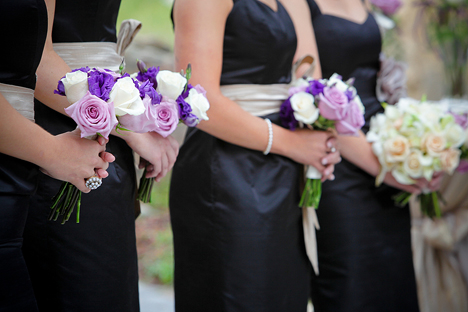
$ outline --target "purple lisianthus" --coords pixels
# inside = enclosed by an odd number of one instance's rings
[[[283,102],[280,108],[280,118],[283,126],[288,129],[293,130],[295,130],[298,125],[298,122],[294,116],[294,111],[291,105],[290,98],[287,99],[287,100]]]
[[[101,71],[92,71],[88,72],[88,80],[89,90],[91,94],[96,96],[100,98],[105,101],[109,101],[109,94],[112,89],[114,85],[114,78],[111,74]]]
[[[325,87],[322,94],[321,92],[319,95],[318,107],[321,115],[327,119],[334,120],[342,120],[345,116],[349,108],[349,101],[346,95],[336,87]]]
[[[147,94],[151,99],[152,101],[152,105],[161,103],[162,99],[162,95],[156,91],[153,87],[153,84],[148,80],[144,82],[143,81],[140,85],[139,83],[137,88],[138,88],[140,93],[140,97],[143,99]]]
[[[149,80],[153,85],[154,88],[156,89],[158,85],[156,78],[160,70],[160,67],[151,67],[147,69],[143,62],[140,62],[145,66],[138,66],[139,70],[139,72],[136,78],[140,81],[145,81]]]
[[[335,128],[339,134],[348,135],[355,135],[359,129],[361,129],[365,122],[364,117],[357,103],[353,102],[349,102],[349,108],[346,113],[343,119],[339,120],[335,123]]]
[[[458,113],[451,112],[454,118],[456,123],[462,127],[463,129],[467,129],[468,127],[468,115],[467,113],[461,114],[456,114]]]
[[[114,107],[112,103],[108,103],[96,96],[91,94],[88,90],[87,94],[78,101],[66,108],[65,111],[77,124],[81,132],[81,137],[93,136],[98,133],[107,139],[108,139],[110,133],[118,123],[118,121],[115,115]]]
[[[60,80],[58,83],[57,89],[55,91],[54,89],[54,94],[57,94],[62,96],[66,96],[65,89],[63,82]]]
[[[112,76],[114,80],[114,81],[121,77],[121,75],[120,74],[113,71],[109,69],[105,69],[98,67],[94,68],[93,69],[93,70],[108,74]]]
[[[314,97],[318,95],[323,92],[323,90],[325,87],[326,86],[319,81],[317,80],[312,80],[309,85],[309,87],[305,91],[313,95]]]
[[[179,112],[179,116],[182,121],[185,122],[187,118],[189,118],[192,113],[191,114],[192,110],[191,105],[186,102],[184,97],[182,96],[184,95],[180,95],[177,99],[176,101],[178,105]]]

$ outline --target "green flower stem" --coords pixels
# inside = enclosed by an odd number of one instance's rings
[[[313,207],[317,209],[320,201],[322,190],[322,184],[320,179],[307,179],[305,186],[299,205],[301,207]]]
[[[57,221],[60,215],[62,218],[61,225],[68,221],[70,217],[73,212],[75,206],[78,206],[77,213],[77,223],[79,223],[80,214],[81,198],[81,192],[72,184],[68,182],[63,182],[57,194],[53,199],[53,204],[51,207],[51,211],[49,215],[49,220]]]
[[[137,199],[143,202],[143,203],[147,203],[151,202],[151,198],[152,190],[154,183],[154,178],[146,178],[146,171],[147,173],[146,166],[142,176],[140,180],[140,185],[139,187]]]

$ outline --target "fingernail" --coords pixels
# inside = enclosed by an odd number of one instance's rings
[[[327,146],[328,148],[332,148],[333,146],[332,142],[328,141],[327,142]]]
[[[330,181],[334,181],[335,180],[335,176],[332,174],[329,179]]]
[[[327,158],[323,158],[321,161],[322,165],[324,165],[324,166],[328,164],[328,162]]]

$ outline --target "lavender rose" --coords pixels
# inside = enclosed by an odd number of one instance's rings
[[[344,118],[349,108],[349,102],[347,96],[341,91],[336,87],[325,87],[322,94],[321,92],[319,95],[318,107],[322,116],[327,119],[334,120],[340,120]]]
[[[143,114],[135,116],[129,115],[125,115],[118,118],[123,127],[138,133],[155,132],[159,133],[161,136],[166,137],[172,133],[176,128],[179,121],[177,103],[171,99],[164,96],[160,104],[152,104],[152,100],[147,94],[143,100],[145,111]]]
[[[392,15],[396,13],[396,12],[402,4],[403,3],[399,0],[371,0],[371,3],[377,7],[386,15]]]
[[[110,133],[118,123],[112,103],[108,103],[99,98],[88,91],[85,96],[65,109],[65,111],[77,124],[81,132],[81,137],[93,136],[98,133],[107,139],[108,139]]]
[[[351,100],[349,109],[346,114],[344,119],[337,121],[335,125],[336,130],[339,134],[348,135],[355,135],[359,129],[361,129],[365,122],[363,114],[361,109],[359,105],[355,102]]]

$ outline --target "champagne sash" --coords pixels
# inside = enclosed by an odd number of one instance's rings
[[[22,115],[28,119],[34,122],[34,90],[28,88],[11,85],[5,84],[0,83],[0,92],[10,104],[14,108]]]
[[[127,47],[129,46],[135,36],[141,28],[141,22],[130,19],[122,22],[116,43],[110,42],[82,42],[60,43],[53,43],[54,51],[73,69],[80,68],[86,66],[93,68],[94,67],[98,67],[112,70],[113,71],[118,72],[121,65],[125,66],[123,56]]]
[[[289,84],[276,84],[266,85],[248,84],[226,85],[221,86],[221,91],[223,95],[237,103],[242,109],[255,116],[264,116],[274,113],[279,113],[281,104],[289,97],[288,89],[295,83],[295,74],[298,68],[304,64],[310,64],[309,68],[305,71],[304,76],[311,77],[315,67],[314,58],[308,55],[296,61],[292,68],[292,82]],[[316,238],[316,230],[320,229],[317,216],[314,207],[302,207],[303,215],[303,224],[304,240],[306,248],[306,252],[317,276],[319,272],[318,265],[318,258]]]

